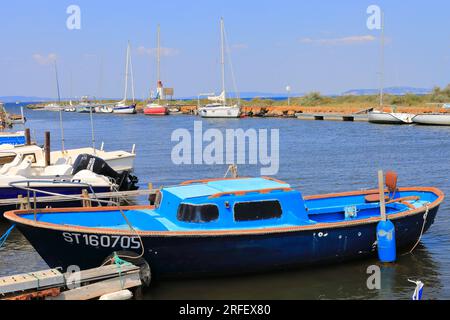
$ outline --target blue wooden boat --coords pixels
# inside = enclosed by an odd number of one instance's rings
[[[25,134],[24,132],[1,132],[0,135],[0,145],[11,145],[16,146],[25,145],[26,141]]]
[[[336,263],[376,255],[377,249],[376,227],[380,219],[380,206],[378,190],[372,190],[304,197],[287,183],[269,178],[240,178],[184,182],[178,186],[164,188],[157,194],[155,206],[148,207],[46,209],[34,211],[14,211],[5,213],[5,217],[16,225],[50,267],[65,267],[77,265],[84,269],[99,266],[116,252],[119,256],[139,258],[149,264],[153,275],[161,277],[175,277],[250,273],[315,265]],[[390,186],[386,191],[386,210],[388,219],[395,224],[398,251],[411,250],[433,223],[439,207],[445,196],[439,189],[421,187],[400,189]]]

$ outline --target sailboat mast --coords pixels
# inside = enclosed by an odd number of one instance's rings
[[[225,54],[224,35],[224,20],[225,19],[221,18],[221,56],[222,76],[222,92],[224,95],[224,105],[226,105],[226,101],[225,84]]]
[[[158,99],[158,103],[160,103],[161,97],[160,89],[161,73],[161,66],[160,68],[161,60],[161,53],[160,30],[160,26],[158,23],[157,32],[157,85]]]
[[[98,100],[101,104],[102,98],[102,94],[103,96],[102,90],[103,92],[103,56],[100,57],[99,75],[98,93],[99,97],[98,96]]]
[[[91,131],[91,135],[93,150],[94,154],[96,154],[95,137],[94,127],[93,112],[93,107],[91,106],[89,106],[90,112],[90,117]]]
[[[55,73],[57,89],[58,101],[59,113],[60,123],[61,135],[62,151],[64,154],[65,150],[65,141],[63,123],[63,118],[61,104],[61,98],[60,93],[59,80],[57,66],[56,60],[55,58],[54,65],[55,69]]]
[[[131,77],[132,93],[132,97],[133,105],[135,102],[135,92],[134,79],[133,66],[132,61],[131,48],[130,50],[129,59],[130,67]]]
[[[382,12],[381,17],[381,29],[382,27],[381,33],[382,31],[381,38],[381,50],[380,55],[381,59],[380,63],[381,67],[380,78],[380,106],[382,109],[384,102],[384,76],[385,60],[384,53],[385,41],[385,37],[384,12]]]
[[[71,107],[72,107],[72,103],[73,91],[73,74],[71,70],[70,75],[70,104],[69,102],[70,106]]]
[[[126,102],[128,90],[128,82],[129,64],[129,57],[130,43],[128,42],[126,58],[126,64],[125,81],[125,86],[124,97],[123,101]]]
[[[158,25],[157,30],[157,77],[158,85],[160,80],[161,82],[161,71],[160,67],[161,59],[161,49],[160,44],[161,46],[160,39],[160,25]]]

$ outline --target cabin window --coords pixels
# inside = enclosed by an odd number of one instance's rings
[[[219,208],[215,205],[199,205],[185,204],[181,204],[178,209],[177,217],[179,221],[193,223],[206,223],[218,220],[219,216]]]
[[[241,222],[250,221],[267,220],[280,218],[282,215],[282,210],[281,205],[279,201],[260,201],[258,202],[246,202],[236,203],[234,209],[235,221]]]
[[[27,159],[26,158],[30,159],[32,163],[36,163],[36,155],[33,153],[29,153],[31,154],[23,154],[23,159]]]
[[[0,157],[0,165],[2,165],[12,162],[16,157],[16,155],[11,155],[13,156],[4,156]]]

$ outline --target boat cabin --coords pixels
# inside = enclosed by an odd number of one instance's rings
[[[288,184],[268,178],[245,178],[243,179],[227,179],[203,181],[199,182],[194,181],[185,183],[179,186],[162,189],[157,197],[155,212],[160,214],[186,228],[209,228],[220,229],[232,226],[236,228],[248,228],[267,227],[267,221],[276,220],[277,227],[284,224],[292,224],[294,220],[297,224],[301,222],[305,223],[308,219],[301,193],[292,189]]]

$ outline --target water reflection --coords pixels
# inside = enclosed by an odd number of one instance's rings
[[[285,272],[272,273],[234,277],[202,279],[161,281],[153,284],[152,288],[145,294],[148,299],[255,299],[286,299],[290,300],[305,299],[411,299],[415,287],[407,279],[419,279],[425,283],[425,299],[436,299],[440,297],[441,283],[437,264],[424,246],[419,246],[413,254],[401,256],[395,265],[382,265],[375,259],[362,260],[343,264]],[[381,269],[381,291],[372,291],[367,288],[367,268],[371,265],[378,265]]]

